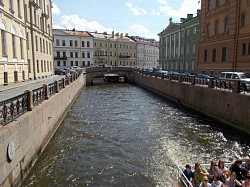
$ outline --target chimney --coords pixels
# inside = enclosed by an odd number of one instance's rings
[[[121,32],[120,37],[123,38],[123,33],[122,34]]]
[[[197,9],[197,16],[201,16],[200,15],[201,10],[199,9]]]
[[[119,32],[114,35],[118,37],[119,36]]]
[[[128,33],[125,33],[125,37],[128,37]]]
[[[187,20],[189,20],[193,18],[193,14],[187,14]]]
[[[103,34],[106,35],[107,35],[107,31],[104,31]]]
[[[112,38],[114,38],[114,31],[112,31]]]
[[[186,19],[184,18],[180,18],[180,22],[183,23],[184,23]]]

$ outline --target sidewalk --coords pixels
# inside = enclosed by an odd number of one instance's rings
[[[0,102],[14,97],[24,93],[27,90],[33,90],[42,86],[45,84],[48,84],[61,79],[65,77],[64,75],[53,75],[53,76],[46,78],[36,80],[32,80],[24,82],[12,83],[8,85],[4,86],[0,86]]]

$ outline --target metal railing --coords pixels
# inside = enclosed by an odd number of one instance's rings
[[[36,89],[32,90],[28,90],[24,93],[15,97],[5,100],[0,102],[0,125],[4,126],[11,122],[23,114],[28,111],[31,111],[34,106],[38,106],[40,104],[45,100],[49,99],[50,97],[54,95],[71,83],[76,80],[77,80],[82,71],[81,71],[77,73],[79,74],[72,75],[68,78],[62,78],[61,80],[55,81],[49,84],[45,84],[42,86]]]

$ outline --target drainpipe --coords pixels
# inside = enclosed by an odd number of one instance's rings
[[[234,40],[235,38],[234,45],[234,54],[233,67],[233,71],[236,71],[237,66],[237,62],[238,48],[238,41],[239,33],[240,15],[240,10],[241,0],[238,0],[237,3],[236,21],[235,34]]]

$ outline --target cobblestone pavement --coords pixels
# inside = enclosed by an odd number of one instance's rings
[[[1,102],[19,95],[24,93],[27,90],[33,90],[42,86],[45,84],[48,84],[54,82],[55,80],[59,80],[65,77],[65,75],[54,75],[52,76],[47,78],[35,80],[25,81],[27,82],[12,83],[8,85],[4,86],[0,86],[0,102]]]

